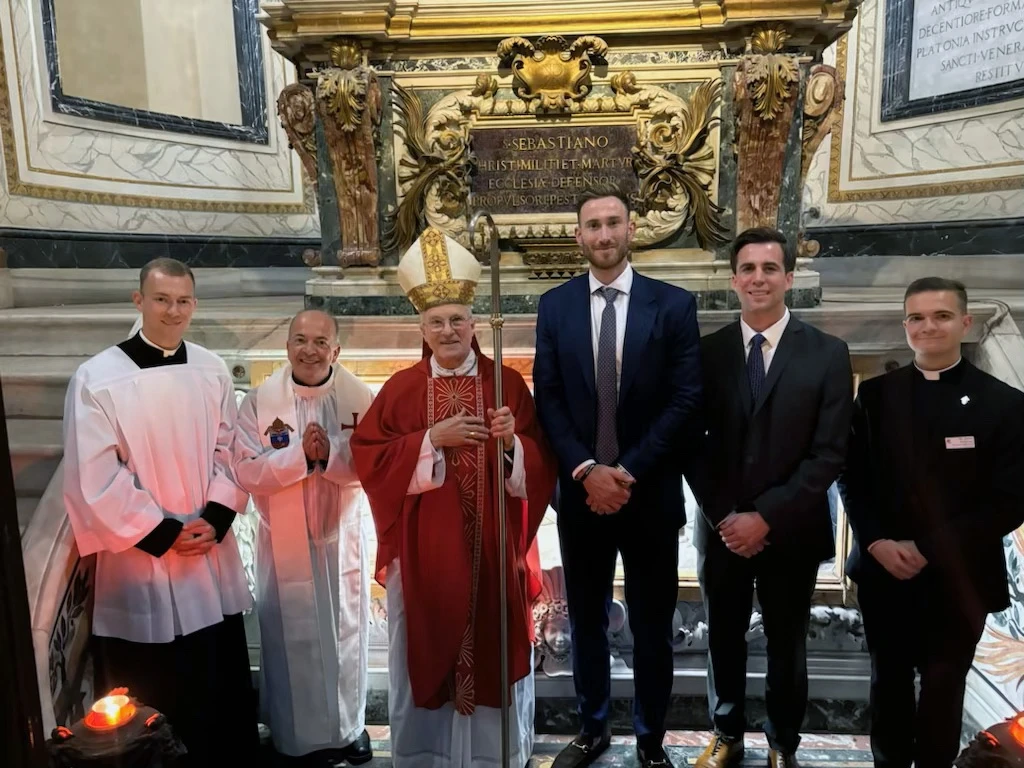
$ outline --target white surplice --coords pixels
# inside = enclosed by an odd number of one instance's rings
[[[324,749],[339,748],[352,743],[364,731],[367,684],[370,583],[365,499],[353,467],[349,445],[352,425],[372,403],[372,390],[338,365],[327,381],[311,388],[295,383],[287,365],[247,395],[240,407],[234,466],[240,486],[251,492],[259,515],[256,552],[256,600],[261,632],[261,708],[277,751],[293,757]],[[327,466],[308,464],[301,443],[304,428],[314,421],[327,430],[331,448]],[[270,441],[274,431],[277,447]]]
[[[386,588],[389,641],[389,718],[393,766],[397,768],[478,768],[501,765],[501,726],[500,709],[478,705],[471,716],[459,715],[451,701],[434,710],[414,706],[408,671],[408,639],[400,572],[401,562],[397,558],[387,567]],[[509,733],[510,767],[521,768],[526,765],[533,751],[535,698],[531,655],[531,672],[512,686]],[[427,432],[423,439],[419,460],[408,489],[410,495],[421,494],[439,487],[445,482],[446,466],[443,451],[433,448]],[[523,446],[516,436],[510,477],[506,481],[506,491],[518,498],[526,498],[526,481]],[[432,376],[450,375],[473,376],[477,373],[476,355],[472,352],[459,369],[445,370],[431,358]]]
[[[141,643],[169,643],[252,607],[237,545],[231,532],[205,555],[181,557],[173,549],[156,558],[134,546],[168,517],[185,522],[198,518],[208,502],[216,502],[236,511],[244,511],[248,497],[232,480],[230,466],[236,411],[233,382],[222,359],[200,346],[185,342],[187,363],[141,369],[119,347],[111,347],[82,364],[72,377],[65,402],[64,501],[81,556],[97,553],[93,634]]]

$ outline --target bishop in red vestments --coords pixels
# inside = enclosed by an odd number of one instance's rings
[[[491,764],[499,760],[501,696],[511,697],[510,764],[523,767],[531,754],[533,737],[532,602],[539,592],[539,561],[529,554],[555,485],[555,463],[537,422],[532,396],[520,374],[505,366],[502,371],[505,404],[494,403],[495,362],[481,355],[475,341],[471,303],[481,267],[472,254],[437,230],[428,229],[401,260],[398,279],[420,314],[426,353],[423,361],[394,375],[383,388],[353,434],[351,446],[357,472],[369,499],[378,535],[376,578],[387,590],[389,630],[389,703],[393,761],[397,768],[442,768]],[[496,457],[500,437],[504,456],[506,501],[509,677],[513,690],[500,691],[500,613]]]

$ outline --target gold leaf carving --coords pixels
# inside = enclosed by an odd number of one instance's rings
[[[313,91],[302,83],[294,83],[284,87],[277,100],[277,108],[281,124],[289,140],[289,146],[298,154],[307,175],[315,189],[318,182],[316,141],[315,136],[315,118],[316,114]]]
[[[752,96],[755,112],[763,120],[774,120],[783,110],[786,104],[793,96],[793,84],[799,83],[799,67],[795,57],[778,54],[756,54],[746,58],[745,79],[747,88]]]
[[[394,83],[395,132],[403,141],[405,153],[398,161],[398,181],[404,192],[396,212],[389,220],[386,235],[386,247],[405,251],[428,225],[426,214],[428,193],[435,202],[435,213],[449,220],[465,215],[469,192],[469,173],[473,159],[469,149],[469,122],[458,113],[449,115],[445,125],[434,130],[424,114],[422,102],[416,94]],[[478,87],[469,98],[480,100],[490,99],[485,93],[493,93],[491,85],[478,79]]]
[[[650,120],[641,126],[638,136],[638,144],[633,150],[635,167],[640,180],[639,197],[644,207],[659,216],[679,217],[682,224],[693,231],[702,247],[706,248],[726,243],[727,232],[721,221],[722,209],[712,202],[708,192],[716,174],[716,159],[713,145],[708,141],[711,130],[720,120],[715,114],[721,97],[722,81],[706,81],[697,88],[691,100],[680,109],[663,109],[654,111]],[[612,86],[623,89],[623,93],[635,87],[635,79],[624,78]]]
[[[791,35],[782,24],[760,26],[755,30],[751,38],[751,51],[755,54],[772,54],[782,52]]]
[[[609,49],[602,38],[591,35],[581,36],[570,45],[563,36],[548,35],[538,38],[536,45],[523,37],[506,38],[499,43],[497,53],[502,65],[511,68],[514,76],[513,91],[527,103],[539,98],[541,112],[568,112],[570,101],[582,101],[592,90],[591,72],[593,68],[592,55],[597,59],[603,59]]]
[[[801,187],[806,179],[812,160],[820,145],[841,119],[845,101],[845,89],[836,69],[828,65],[818,64],[811,69],[805,92],[802,143]]]
[[[720,222],[721,209],[710,199],[717,168],[714,135],[722,83],[712,80],[699,86],[690,102],[659,86],[638,83],[634,73],[626,71],[611,78],[612,94],[570,101],[566,106],[570,122],[573,115],[617,115],[624,121],[637,121],[638,143],[634,150],[634,165],[643,189],[634,242],[637,248],[663,241],[685,225],[691,227],[702,244],[721,243],[725,232]],[[454,92],[437,101],[424,116],[422,103],[415,94],[395,83],[396,132],[403,140],[397,156],[400,201],[389,233],[399,250],[410,244],[424,227],[433,226],[469,247],[465,216],[475,158],[470,149],[472,124],[484,117],[521,118],[525,127],[546,113],[539,99],[494,99],[494,86],[486,76],[480,76],[474,89]],[[497,222],[500,236],[516,242],[572,238],[574,225],[542,219],[532,224]],[[503,41],[503,50],[522,50],[526,40],[514,38]]]
[[[381,119],[381,95],[376,75],[372,68],[361,64],[358,42],[344,41],[333,46],[330,53],[333,66],[320,72],[315,97],[318,113],[321,119],[330,159],[341,226],[341,248],[337,255],[340,266],[366,265],[375,266],[379,262],[380,248],[377,218],[378,196],[377,162],[374,140]]]

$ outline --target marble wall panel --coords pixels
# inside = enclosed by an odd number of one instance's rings
[[[1011,220],[1024,213],[1024,102],[1019,100],[883,123],[880,116],[886,0],[865,0],[850,35],[825,52],[825,63],[836,65],[845,75],[847,101],[842,124],[819,149],[812,162],[803,191],[803,220],[809,236],[826,235],[831,228],[885,225],[916,225],[923,234],[932,223]],[[972,252],[986,252],[983,246]]]
[[[4,182],[0,195],[0,226],[44,230],[247,237],[319,237],[319,225],[312,196],[304,183],[301,166],[278,123],[274,101],[282,87],[295,79],[294,67],[271,51],[265,37],[260,37],[265,65],[260,77],[265,86],[265,111],[269,128],[268,142],[261,144],[104,122],[53,112],[49,90],[40,4],[34,0],[13,0],[0,8],[0,136],[3,146]]]

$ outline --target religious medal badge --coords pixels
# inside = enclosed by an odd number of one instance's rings
[[[275,418],[264,434],[269,436],[271,446],[275,449],[279,449],[286,448],[290,443],[290,433],[295,430],[279,418]]]

